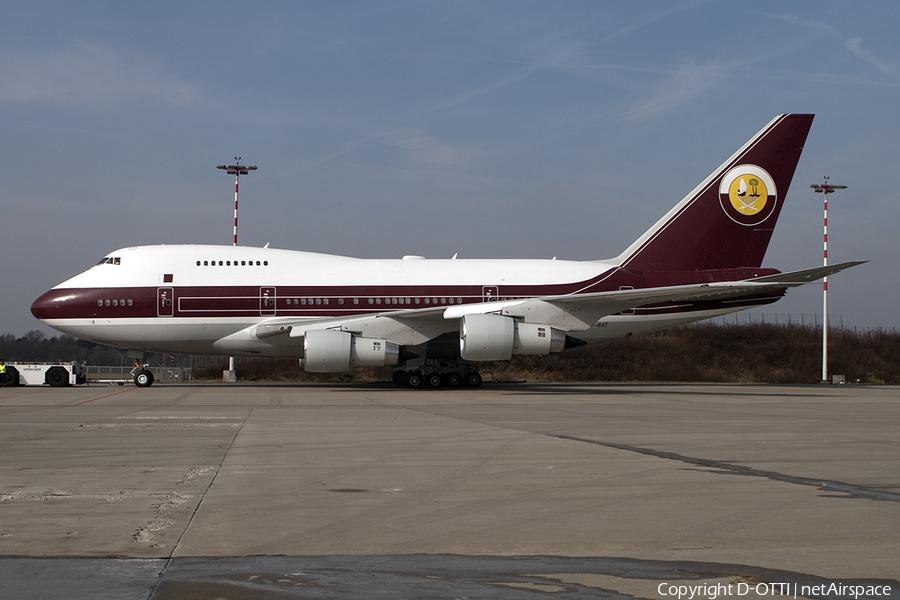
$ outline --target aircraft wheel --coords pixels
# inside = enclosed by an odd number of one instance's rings
[[[392,379],[395,384],[402,387],[407,385],[408,381],[408,373],[403,370],[398,370],[393,373]]]
[[[408,372],[407,385],[410,389],[417,389],[422,387],[423,383],[423,377],[420,371],[414,371],[409,373]]]
[[[69,373],[63,367],[51,367],[46,373],[45,379],[48,384],[53,387],[63,387],[68,385],[69,381]]]
[[[432,389],[437,389],[441,387],[442,383],[442,379],[441,374],[437,372],[433,372],[426,375],[425,380],[427,386]]]
[[[465,374],[464,382],[467,387],[476,388],[480,386],[482,382],[482,377],[477,371],[471,371]]]
[[[444,382],[448,387],[457,388],[462,384],[462,377],[459,373],[451,372],[447,373],[443,376]]]
[[[150,387],[153,383],[154,379],[153,375],[150,371],[144,370],[140,370],[135,374],[134,379],[135,384],[139,387]]]

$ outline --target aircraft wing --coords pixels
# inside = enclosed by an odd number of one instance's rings
[[[481,314],[498,314],[534,323],[543,323],[564,331],[576,331],[588,329],[601,318],[644,305],[672,301],[697,301],[744,297],[782,288],[800,286],[868,261],[855,261],[738,281],[620,290],[582,294],[485,302],[472,304],[391,311],[378,314],[319,319],[274,318],[252,327],[252,335],[259,340],[288,333],[290,338],[301,338],[307,330],[336,329],[367,336],[377,336],[401,344],[413,345],[425,342],[456,327],[456,323],[450,323],[468,315]]]
[[[750,296],[773,290],[800,286],[868,261],[857,261],[837,264],[832,266],[814,268],[731,282],[715,282],[687,285],[610,291],[564,296],[553,296],[524,301],[521,305],[502,310],[501,314],[513,317],[524,317],[525,321],[543,323],[568,331],[575,331],[587,329],[602,317],[645,305],[663,302],[717,300]],[[463,315],[467,306],[448,307],[444,318],[456,318]]]

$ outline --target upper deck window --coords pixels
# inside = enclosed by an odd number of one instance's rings
[[[205,261],[196,260],[196,266],[223,266],[268,266],[270,262],[266,261],[240,260],[229,261],[217,260],[203,260]],[[112,264],[120,264],[120,258],[105,258],[97,264],[103,264],[112,261],[116,261]]]

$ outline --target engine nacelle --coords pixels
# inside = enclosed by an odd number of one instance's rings
[[[464,360],[479,361],[508,360],[513,354],[528,355],[543,355],[563,351],[566,343],[565,334],[547,325],[528,323],[519,323],[508,317],[497,315],[475,314],[462,317],[460,325],[460,355]]]
[[[360,337],[354,337],[351,341],[350,366],[371,367],[393,366],[399,363],[400,348],[399,345],[385,340]]]
[[[399,363],[399,346],[394,343],[378,339],[355,337],[348,332],[331,330],[312,330],[304,332],[304,357],[300,365],[308,372],[341,372],[349,370],[351,366],[370,367],[393,366]]]

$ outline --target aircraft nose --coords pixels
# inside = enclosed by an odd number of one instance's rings
[[[65,315],[67,300],[73,300],[73,294],[51,289],[43,294],[34,301],[31,307],[31,311],[34,317],[42,321],[48,319],[58,318]]]

